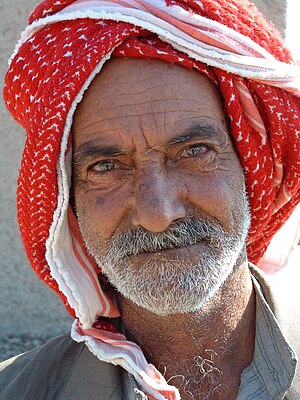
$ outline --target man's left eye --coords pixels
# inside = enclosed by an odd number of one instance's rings
[[[211,148],[207,145],[203,144],[195,144],[197,145],[192,145],[183,150],[182,155],[184,157],[188,157],[199,156],[203,155],[209,151],[210,149]]]

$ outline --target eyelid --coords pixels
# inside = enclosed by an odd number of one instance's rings
[[[194,154],[195,158],[196,157],[204,156],[213,149],[210,145],[202,143],[198,143],[196,144],[192,144],[185,147],[180,151],[181,155],[184,155],[184,153],[190,150],[197,149],[197,147],[201,149],[202,147],[204,150],[202,153],[200,150],[199,154]],[[190,156],[192,156],[191,154]]]
[[[197,142],[198,143],[193,143],[186,146],[185,149],[200,146],[198,147],[202,146],[212,149],[213,147],[214,146],[210,143],[202,142],[201,143]]]
[[[120,163],[116,160],[110,159],[103,159],[92,163],[90,166],[88,166],[87,170],[88,172],[93,170],[97,165],[107,163],[112,163],[116,164]]]
[[[200,147],[202,146],[212,150],[219,151],[217,150],[221,147],[220,146],[218,143],[210,141],[204,141],[198,142],[200,141],[194,141],[196,142],[188,143],[187,145],[187,143],[183,146],[181,147],[181,151],[183,151],[186,149],[187,149],[199,146]]]
[[[104,175],[107,173],[112,172],[110,173],[116,172],[127,171],[131,169],[132,167],[128,164],[117,159],[109,158],[105,159],[102,159],[95,162],[87,168],[87,173],[94,174]],[[102,163],[111,163],[115,164],[114,167],[110,170],[108,169],[104,171],[98,171],[94,168],[98,165]]]
[[[217,140],[202,138],[195,138],[194,140],[178,143],[178,147],[182,148],[181,149],[199,145],[199,146],[204,145],[202,146],[206,146],[209,148],[214,149],[217,151],[222,148],[221,142],[220,144]]]

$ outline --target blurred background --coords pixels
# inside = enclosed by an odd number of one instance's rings
[[[15,194],[18,171],[24,140],[24,133],[21,127],[15,123],[6,110],[1,97],[0,104],[0,166],[1,170],[0,177],[1,181],[0,202],[1,206],[0,233],[0,361],[18,353],[23,352],[45,342],[49,338],[70,330],[71,320],[57,296],[41,282],[37,278],[29,266],[22,245],[16,220]],[[32,0],[0,0],[1,25],[0,30],[0,88],[2,93],[4,75],[7,67],[7,61],[12,52],[21,32],[25,27],[29,13],[39,1]],[[267,17],[273,21],[287,41],[295,56],[300,59],[299,32],[299,19],[300,4],[299,0],[255,0],[254,2]],[[265,265],[265,269],[272,271],[276,270],[276,260],[271,258],[280,248],[281,256],[281,262],[290,270],[290,274],[300,274],[295,269],[300,262],[299,245],[299,230],[300,208],[284,230],[278,236],[269,252]]]

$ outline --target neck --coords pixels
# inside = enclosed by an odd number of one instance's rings
[[[209,303],[195,312],[163,316],[155,314],[139,307],[123,297],[119,298],[122,315],[122,319],[128,338],[138,343],[143,350],[148,361],[156,366],[170,384],[178,387],[181,393],[181,399],[219,399],[228,400],[235,399],[239,386],[241,373],[251,362],[253,358],[255,335],[255,297],[252,286],[251,278],[248,270],[247,263],[243,263],[233,272],[226,282]]]

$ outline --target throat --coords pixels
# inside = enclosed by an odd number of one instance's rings
[[[240,376],[239,372],[233,373],[232,369],[228,374],[228,369],[223,367],[218,367],[219,362],[218,357],[231,357],[231,350],[222,349],[224,355],[219,355],[213,350],[206,349],[202,355],[195,356],[193,359],[185,358],[169,360],[168,365],[159,365],[160,371],[165,371],[164,376],[168,383],[178,388],[182,400],[235,400],[238,391],[240,382]]]
[[[178,388],[182,400],[235,400],[240,386],[240,378],[243,370],[249,366],[253,359],[254,347],[254,330],[244,335],[241,333],[236,337],[228,333],[216,337],[209,343],[207,337],[197,338],[192,335],[182,335],[178,331],[178,338],[166,344],[152,337],[152,345],[147,347],[145,354],[148,360],[156,366],[169,384]],[[240,350],[241,348],[246,349],[241,354]]]

